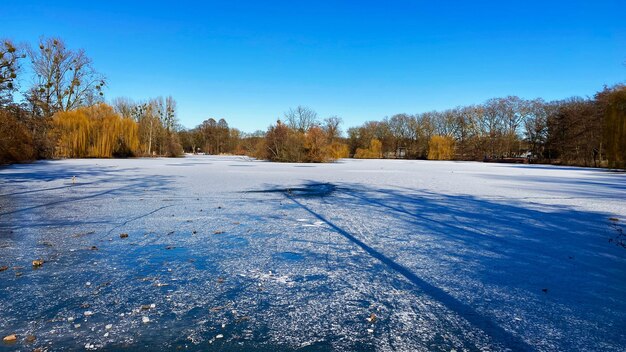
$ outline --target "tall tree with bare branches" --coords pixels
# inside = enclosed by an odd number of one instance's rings
[[[58,111],[68,111],[86,105],[97,102],[103,94],[102,89],[106,84],[104,76],[98,73],[92,66],[92,60],[88,57],[83,49],[75,50],[68,49],[63,41],[58,38],[42,38],[37,48],[28,50],[32,61],[33,70],[36,76],[34,85],[30,91],[29,97],[40,110],[44,116],[50,116]]]
[[[15,83],[20,67],[20,59],[24,58],[25,56],[24,52],[10,40],[0,40],[0,107],[12,102],[12,93],[17,89],[17,85]]]
[[[285,117],[286,125],[290,128],[298,131],[303,133],[307,131],[312,127],[319,124],[318,117],[317,113],[313,110],[307,107],[301,106],[296,107],[298,108],[291,108],[285,113]]]

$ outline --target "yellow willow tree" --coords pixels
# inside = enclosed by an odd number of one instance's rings
[[[332,142],[332,143],[326,146],[326,152],[330,159],[334,160],[344,158],[348,158],[350,153],[348,145],[343,143],[337,142]]]
[[[139,148],[138,125],[131,119],[122,117],[114,112],[113,108],[108,105],[102,103],[87,107],[82,107],[72,111],[55,113],[53,120],[54,132],[58,139],[56,153],[57,157],[96,157],[100,158],[132,156],[136,154]]]
[[[454,155],[454,145],[455,143],[453,137],[447,136],[436,135],[431,137],[429,143],[428,160],[449,160],[453,159]]]
[[[369,159],[382,158],[382,142],[377,139],[372,139],[370,142],[370,147],[366,149],[357,148],[354,158],[361,159]]]
[[[57,145],[55,153],[57,157],[79,158],[88,156],[90,127],[90,122],[84,111],[78,110],[63,112],[55,114],[53,121],[53,134],[57,136]]]

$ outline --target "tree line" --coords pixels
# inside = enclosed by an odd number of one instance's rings
[[[209,118],[193,129],[185,129],[178,122],[176,101],[170,96],[137,101],[126,98],[116,98],[105,104],[103,90],[107,84],[105,77],[94,69],[92,61],[82,49],[72,51],[60,38],[41,38],[36,48],[3,39],[0,44],[0,163],[62,157],[178,156],[183,153],[228,154],[246,155],[278,162],[325,162],[347,157],[362,158],[393,158],[453,160],[518,161],[626,168],[626,85],[606,87],[590,98],[573,98],[549,102],[540,99],[528,100],[513,96],[489,99],[481,104],[415,114],[397,114],[378,121],[369,121],[341,132],[342,119],[336,116],[321,119],[313,109],[302,106],[290,109],[265,131],[246,133],[230,126],[225,119]],[[23,82],[24,65],[30,65],[30,86],[20,87],[17,82]],[[14,97],[18,91],[22,98],[18,103]]]
[[[334,116],[321,120],[315,111],[307,107],[300,106],[288,110],[283,117],[265,131],[247,135],[235,129],[229,129],[226,121],[208,120],[188,133],[195,136],[194,146],[204,146],[202,150],[210,154],[221,153],[244,154],[267,160],[283,162],[324,162],[346,157],[361,158],[392,158],[545,163],[600,167],[626,168],[626,85],[617,85],[603,89],[590,98],[576,98],[547,102],[541,99],[528,100],[513,96],[490,99],[481,104],[415,114],[397,114],[378,121],[367,121],[360,126],[348,128],[345,137],[341,130],[341,118]],[[210,147],[211,143],[222,143],[223,147]],[[196,150],[187,145],[185,151]]]
[[[459,107],[452,109],[415,114],[397,114],[379,121],[371,121],[347,130],[351,156],[359,157],[465,160],[510,161],[522,158],[532,162],[565,164],[570,165],[623,167],[626,159],[626,85],[617,85],[612,87],[606,87],[591,98],[571,98],[558,101],[546,102],[541,99],[527,100],[514,96],[490,99],[482,104]]]

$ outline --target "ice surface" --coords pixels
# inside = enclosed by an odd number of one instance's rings
[[[0,267],[9,267],[0,273],[0,335],[18,334],[15,344],[0,343],[0,350],[47,348],[55,350],[97,349],[162,350],[349,350],[404,351],[427,350],[626,350],[626,291],[626,174],[602,170],[548,166],[389,160],[343,160],[330,164],[279,164],[234,157],[197,156],[175,159],[58,160],[0,168]],[[31,265],[36,258],[45,261],[38,269]]]

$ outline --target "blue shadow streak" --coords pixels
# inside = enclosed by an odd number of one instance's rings
[[[358,246],[371,256],[384,264],[399,274],[403,276],[423,292],[437,301],[466,320],[471,324],[487,334],[497,343],[513,351],[534,351],[535,349],[520,338],[507,331],[495,323],[490,319],[481,315],[470,306],[461,302],[443,290],[425,281],[405,267],[397,263],[380,252],[360,240],[348,232],[339,227],[323,216],[315,212],[288,194],[284,194],[287,198],[318,219],[328,225],[339,234]]]

